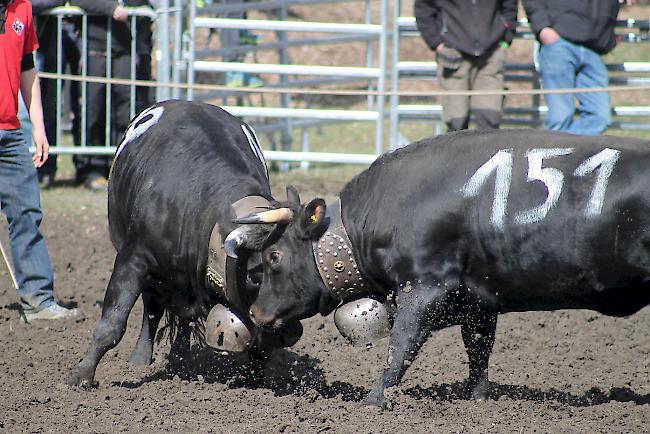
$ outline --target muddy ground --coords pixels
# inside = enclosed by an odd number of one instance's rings
[[[646,432],[650,431],[650,307],[629,318],[613,319],[588,311],[510,314],[500,317],[497,338],[491,362],[492,400],[476,403],[465,398],[461,388],[468,367],[458,327],[433,334],[399,387],[393,412],[359,406],[379,374],[386,357],[385,341],[370,350],[350,347],[336,331],[331,317],[306,320],[304,337],[294,347],[277,352],[268,366],[264,383],[252,387],[246,380],[246,358],[220,356],[207,349],[196,349],[183,370],[174,373],[166,365],[167,344],[163,341],[156,347],[154,364],[146,368],[131,367],[127,360],[139,329],[141,310],[139,301],[131,315],[127,333],[120,345],[104,357],[97,371],[98,389],[88,390],[67,387],[61,381],[87,349],[92,329],[99,316],[104,292],[115,255],[107,236],[105,195],[60,184],[43,194],[46,216],[43,226],[55,268],[58,294],[66,302],[76,304],[87,316],[80,322],[25,325],[19,319],[17,297],[3,265],[0,270],[0,432],[256,432],[344,433],[409,432]],[[303,199],[324,188],[332,195],[344,180],[334,177],[303,186]]]

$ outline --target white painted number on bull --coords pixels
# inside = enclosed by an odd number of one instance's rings
[[[490,176],[493,171],[496,171],[496,176],[491,221],[497,228],[503,228],[507,202],[512,176],[512,164],[513,162],[511,150],[501,150],[479,168],[464,186],[462,191],[465,197],[473,197],[477,196],[482,186]]]
[[[241,127],[248,140],[250,148],[254,154],[262,163],[264,167],[265,173],[268,180],[268,171],[263,153],[257,137],[255,132],[252,127],[247,124],[242,124]]]
[[[585,212],[588,217],[599,215],[602,209],[606,189],[615,164],[618,160],[620,155],[620,151],[608,148],[586,160],[577,167],[573,174],[580,177],[585,176],[592,172],[599,166],[599,169],[596,178]]]
[[[560,170],[553,168],[542,168],[543,160],[549,158],[570,154],[574,150],[571,148],[551,148],[547,149],[534,149],[527,152],[528,166],[527,182],[538,180],[546,185],[548,193],[546,201],[542,204],[534,208],[517,213],[515,217],[515,221],[520,224],[532,223],[543,220],[546,216],[549,210],[556,204],[562,190],[564,181],[564,175]]]
[[[541,221],[556,204],[561,194],[564,183],[564,174],[557,168],[542,168],[544,159],[568,155],[573,152],[573,148],[541,148],[529,150],[526,155],[528,162],[527,182],[540,181],[547,187],[547,197],[544,203],[529,210],[519,211],[515,216],[514,221],[519,224],[528,224]],[[496,172],[494,196],[490,221],[496,228],[503,229],[509,192],[512,179],[512,172],[513,162],[512,149],[499,151],[476,171],[463,187],[461,191],[464,197],[476,197],[494,170]],[[584,211],[585,217],[592,217],[600,214],[602,210],[605,194],[609,179],[620,156],[620,151],[607,148],[583,162],[573,171],[573,176],[580,177],[586,176],[598,169],[594,185]]]
[[[155,106],[147,109],[140,113],[129,125],[125,132],[124,137],[116,152],[115,158],[117,158],[128,143],[140,136],[159,121],[164,111],[164,107],[160,106]]]

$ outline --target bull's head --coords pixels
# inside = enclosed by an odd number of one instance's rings
[[[239,232],[235,231],[229,235],[226,241],[226,252],[232,257],[236,257],[238,249],[262,249],[263,279],[258,296],[251,308],[251,317],[258,326],[278,328],[290,322],[310,317],[317,313],[328,314],[336,305],[336,300],[332,298],[320,277],[312,252],[312,242],[318,240],[326,228],[325,215],[326,205],[323,199],[317,198],[302,206],[296,189],[289,187],[287,191],[288,203],[286,207],[259,213],[235,221],[244,224]],[[249,225],[277,223],[274,234],[266,238],[263,243],[251,236]]]

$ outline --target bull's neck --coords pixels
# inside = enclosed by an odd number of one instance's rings
[[[324,284],[334,298],[338,300],[352,300],[370,292],[369,288],[362,276],[355,256],[353,247],[342,220],[340,200],[338,200],[327,207],[325,220],[329,222],[327,229],[319,239],[312,243],[312,248],[315,260],[319,273]]]

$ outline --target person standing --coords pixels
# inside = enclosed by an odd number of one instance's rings
[[[517,16],[517,0],[415,0],[414,11],[417,26],[422,37],[431,50],[435,51],[438,65],[437,76],[440,89],[444,91],[491,90],[502,90],[504,85],[505,50],[514,38]],[[499,127],[503,102],[503,95],[479,95],[471,97],[467,96],[443,96],[443,119],[449,131],[468,129],[471,109],[478,129],[495,129]]]
[[[561,89],[607,87],[609,82],[608,73],[601,56],[611,51],[616,45],[614,29],[620,6],[625,0],[524,0],[523,4],[532,30],[540,43],[539,54],[539,69],[544,89]],[[546,129],[586,135],[599,135],[607,129],[611,122],[610,98],[607,92],[546,94],[545,98],[548,108],[546,123]],[[578,116],[574,120],[575,108],[574,97],[578,102]],[[627,0],[629,6],[635,0]]]
[[[42,217],[36,169],[44,164],[48,157],[49,146],[44,127],[39,81],[34,66],[33,52],[38,46],[32,15],[32,5],[26,0],[0,0],[0,205],[7,218],[10,242],[16,278],[24,319],[28,322],[40,319],[60,319],[76,317],[81,312],[60,305],[55,298],[53,287],[53,273],[45,241],[39,229]],[[19,88],[33,125],[33,137],[36,153],[31,158],[17,117]]]
[[[59,32],[56,16],[46,14],[45,12],[51,9],[65,4],[65,0],[31,0],[33,11],[37,19],[36,23],[39,48],[36,54],[36,65],[38,70],[43,72],[56,73],[59,56],[61,60],[61,71],[66,74],[66,66],[71,74],[78,74],[81,60],[81,52],[78,39],[73,20],[69,17],[64,17],[61,21],[61,53],[58,53],[57,33]],[[57,107],[57,81],[53,79],[41,80],[41,91],[45,129],[50,146],[56,145]],[[64,97],[68,99],[72,114],[72,131],[75,139],[79,137],[80,117],[79,97],[80,93],[79,83],[72,80],[69,84],[69,94]],[[51,153],[44,165],[37,170],[39,181],[42,188],[49,188],[54,184],[57,168],[57,155]]]

